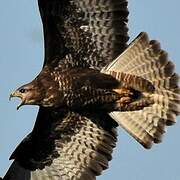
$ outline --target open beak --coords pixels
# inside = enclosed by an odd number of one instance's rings
[[[25,104],[25,100],[20,92],[14,91],[16,92],[11,93],[9,99],[10,101],[13,97],[17,97],[21,99],[21,103],[17,106],[17,110],[19,110],[20,107]]]

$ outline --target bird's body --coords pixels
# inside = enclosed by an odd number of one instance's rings
[[[117,80],[111,76],[101,73],[97,70],[86,68],[73,68],[67,69],[62,72],[57,69],[55,70],[50,70],[48,67],[48,70],[45,68],[36,79],[37,81],[41,81],[43,78],[44,84],[42,81],[42,86],[46,86],[46,93],[48,93],[47,90],[51,91],[44,99],[42,103],[43,106],[54,107],[68,107],[73,109],[77,109],[86,105],[91,104],[91,105],[96,102],[100,104],[107,103],[112,103],[119,98],[117,93],[112,90],[117,88],[119,84]],[[51,99],[49,94],[56,94],[57,96]],[[52,100],[52,104],[48,104]],[[54,85],[51,85],[53,81]],[[47,87],[49,83],[49,89]]]
[[[125,79],[126,74],[123,76],[124,80],[122,78],[118,80],[110,74],[106,74],[94,69],[90,68],[74,67],[68,68],[62,71],[61,66],[60,68],[51,66],[45,66],[38,76],[30,83],[23,86],[19,88],[19,90],[26,89],[24,90],[29,91],[30,95],[25,98],[26,99],[22,105],[27,104],[37,105],[45,107],[58,108],[68,108],[74,111],[99,111],[103,110],[108,113],[114,111],[120,111],[135,110],[142,109],[151,104],[149,102],[142,104],[138,107],[132,109],[130,103],[139,100],[143,96],[140,89],[135,89],[142,80],[143,82],[144,89],[149,86],[153,92],[154,88],[152,84],[144,79],[140,77],[136,83],[138,84],[132,83],[130,87]],[[137,77],[129,77],[132,81]],[[124,73],[119,73],[120,75]],[[122,79],[122,82],[120,81]]]
[[[180,90],[178,84],[178,76],[175,72],[173,63],[168,58],[167,53],[160,48],[160,44],[154,40],[149,41],[147,33],[142,33],[127,47],[128,36],[127,19],[128,15],[127,0],[38,0],[39,9],[42,18],[45,41],[45,59],[43,67],[38,76],[31,82],[17,89],[11,96],[20,97],[22,101],[18,108],[23,105],[38,105],[40,108],[35,125],[32,131],[20,144],[14,152],[11,157],[14,161],[3,180],[35,180],[39,179],[48,180],[56,179],[61,180],[95,180],[97,175],[100,175],[102,171],[108,167],[108,161],[110,161],[112,152],[117,140],[116,127],[120,125],[141,144],[146,148],[151,148],[152,144],[161,142],[165,129],[166,125],[171,125],[175,123],[176,117],[180,112]]]

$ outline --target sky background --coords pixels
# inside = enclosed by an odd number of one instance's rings
[[[17,112],[16,108],[18,100],[8,101],[9,93],[21,85],[30,81],[36,76],[41,69],[43,62],[43,41],[42,28],[36,0],[0,0],[0,104],[0,115],[0,176],[3,176],[11,163],[8,159],[10,155],[23,138],[31,131],[35,120],[38,108],[30,106],[25,106]],[[110,169],[106,170],[97,180],[145,180],[158,180],[179,180],[180,176],[180,121],[174,126],[169,128],[162,144],[156,145],[150,150],[146,150],[142,147],[121,128],[119,128],[119,140],[113,155],[113,159],[110,163]],[[158,39],[161,43],[163,48],[169,52],[169,57],[173,60],[176,65],[176,71],[180,73],[180,24],[180,0],[174,0],[168,1],[160,0],[129,0],[129,9],[130,13],[129,20],[129,29],[130,41],[142,31],[148,32],[151,39]]]

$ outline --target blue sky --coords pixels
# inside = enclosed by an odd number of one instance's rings
[[[43,59],[43,43],[42,28],[36,0],[1,0],[0,3],[0,100],[1,104],[0,133],[0,176],[3,176],[11,162],[8,159],[10,155],[17,145],[31,130],[35,121],[37,112],[37,107],[26,106],[18,111],[16,111],[18,100],[8,101],[9,93],[21,85],[32,80],[38,73],[42,67]],[[179,180],[180,174],[180,122],[177,122],[175,126],[169,127],[162,144],[156,145],[150,150],[145,150],[137,143],[123,130],[119,127],[119,141],[113,155],[113,159],[110,163],[110,169],[106,170],[103,175],[97,178],[99,180],[117,180],[121,179],[126,180],[149,180],[153,179],[174,180]],[[158,39],[161,43],[163,48],[169,52],[169,57],[173,60],[176,65],[176,71],[180,74],[180,50],[179,41],[180,25],[179,21],[180,13],[180,0],[174,0],[169,1],[159,0],[153,0],[149,1],[139,0],[129,0],[129,7],[130,12],[129,21],[129,27],[131,40],[142,31],[147,31],[152,39]]]

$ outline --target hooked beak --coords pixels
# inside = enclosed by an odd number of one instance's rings
[[[21,103],[17,106],[17,110],[19,110],[20,107],[25,104],[25,100],[20,92],[14,91],[16,92],[11,93],[9,99],[10,100],[14,97],[19,97],[21,99]]]

